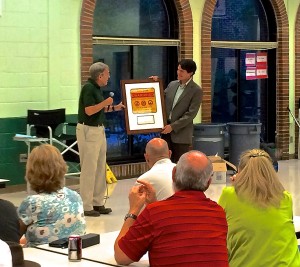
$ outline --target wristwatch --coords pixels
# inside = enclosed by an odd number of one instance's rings
[[[124,220],[125,221],[129,218],[131,218],[135,220],[137,219],[137,215],[130,213],[129,213],[125,215]]]

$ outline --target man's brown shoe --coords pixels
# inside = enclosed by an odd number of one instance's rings
[[[99,217],[100,215],[100,213],[99,212],[95,210],[90,210],[92,211],[84,211],[84,215],[86,216],[95,217]]]
[[[112,209],[110,208],[106,208],[103,206],[93,206],[94,210],[100,213],[101,214],[108,214],[112,212]]]

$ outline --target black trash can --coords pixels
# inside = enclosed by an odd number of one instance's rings
[[[239,161],[241,153],[247,150],[256,148],[259,149],[260,147],[260,139],[261,127],[261,123],[252,123],[236,122],[232,122],[227,124],[228,125],[229,139],[229,161],[235,165],[238,166]]]
[[[208,156],[217,155],[223,158],[224,158],[224,134],[226,126],[226,124],[212,123],[199,123],[201,124],[196,124],[194,125],[193,148],[194,150],[198,150],[204,153]]]

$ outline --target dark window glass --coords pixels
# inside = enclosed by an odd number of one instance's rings
[[[275,41],[273,36],[276,36],[276,28],[269,24],[267,18],[267,13],[269,10],[269,4],[263,5],[261,1],[257,0],[249,0],[245,1],[237,0],[219,0],[216,4],[212,21],[212,32],[211,36],[212,40],[219,41],[225,40],[230,41]]]
[[[94,36],[132,37],[139,38],[178,38],[178,23],[174,5],[171,1],[153,0],[109,0],[111,1],[98,0],[96,6],[94,17]],[[177,47],[163,46],[109,45],[93,45],[93,56],[94,62],[101,61],[110,66],[111,77],[107,85],[104,89],[105,96],[108,97],[110,92],[114,92],[114,104],[118,104],[122,99],[121,84],[121,80],[132,79],[145,79],[152,75],[158,75],[165,84],[176,78],[177,60]],[[108,147],[107,152],[108,163],[119,163],[139,161],[144,159],[143,155],[146,143],[154,137],[159,136],[159,133],[154,133],[134,135],[127,135],[125,125],[124,116],[124,112],[117,112],[113,113],[106,113],[106,134]]]
[[[214,78],[212,82],[213,86],[213,101],[212,118],[214,122],[233,122],[237,121],[244,122],[261,122],[261,103],[265,96],[267,80],[265,79],[246,80],[246,68],[245,61],[246,53],[255,53],[259,51],[228,49],[220,49],[214,48],[212,51],[212,57],[215,67]]]
[[[163,61],[163,58],[166,58],[168,48],[155,46],[154,47],[146,46],[135,47],[127,46],[96,45],[98,46],[94,46],[94,62],[101,61],[110,66],[111,77],[107,86],[103,88],[105,97],[108,97],[110,92],[114,92],[114,104],[118,104],[122,101],[121,80],[130,79],[144,79],[154,74],[160,77],[167,77],[168,61]],[[158,135],[157,133],[153,133],[140,135],[133,135],[127,136],[126,131],[124,118],[125,116],[123,111],[119,112],[106,113],[106,134],[108,146],[108,160],[111,162],[118,161],[134,161],[142,158],[144,153],[145,145],[149,140]],[[176,70],[174,66],[174,75],[176,74]]]
[[[233,122],[262,122],[262,140],[266,142],[275,142],[276,118],[273,114],[276,114],[276,49],[264,50],[260,50],[267,52],[268,64],[267,63],[268,79],[263,79],[247,80],[245,58],[247,53],[256,53],[260,51],[246,50],[238,49],[234,48],[212,48],[211,53],[211,70],[212,78],[211,83],[212,89],[211,93],[212,97],[212,122],[218,122],[222,123]],[[225,41],[276,41],[276,22],[274,12],[270,1],[250,0],[246,1],[232,0],[223,1],[219,0],[216,5],[215,11],[212,24],[212,40]]]
[[[149,0],[98,0],[95,8],[94,17],[94,35],[99,36],[137,37],[148,38],[171,38],[175,35],[171,31],[172,26],[170,23],[171,18],[169,17],[168,6],[165,1]]]
[[[238,59],[235,49],[224,49],[212,48],[211,58],[212,70],[212,78],[211,82],[212,94],[212,122],[229,122],[238,121],[237,114],[237,93],[238,81],[237,77],[238,69]]]

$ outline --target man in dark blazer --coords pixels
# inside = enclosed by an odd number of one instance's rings
[[[203,92],[199,85],[198,85],[192,80],[196,70],[196,63],[190,59],[183,59],[178,63],[177,74],[178,80],[170,82],[168,86],[165,90],[165,100],[167,124],[163,129],[162,134],[162,138],[166,140],[172,153],[171,160],[175,163],[178,161],[181,155],[190,150],[193,134],[193,120],[196,116],[201,104]],[[156,76],[152,76],[152,77],[155,81],[159,78]]]

